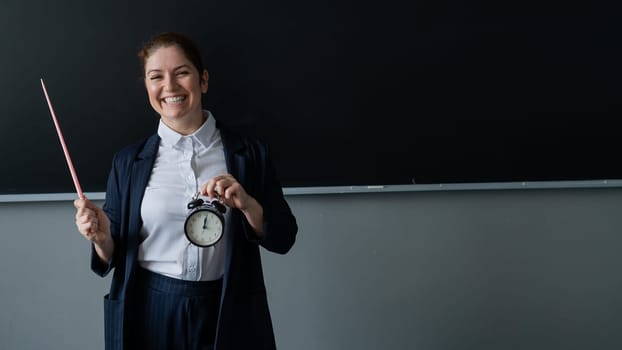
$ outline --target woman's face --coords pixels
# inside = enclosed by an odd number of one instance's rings
[[[200,75],[197,69],[177,45],[157,48],[145,61],[145,84],[151,106],[159,114],[166,125],[179,132],[185,134],[194,132],[202,123],[201,98],[202,94],[207,92],[208,86],[208,76],[206,70]]]

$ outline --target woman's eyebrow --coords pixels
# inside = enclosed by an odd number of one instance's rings
[[[183,64],[179,66],[174,68],[173,71],[177,71],[177,70],[186,68],[186,69],[190,67],[188,64]],[[151,69],[147,71],[146,74],[162,72],[162,70],[160,69]]]
[[[189,65],[188,64],[184,64],[179,66],[173,69],[176,70],[174,71],[184,68],[189,68]]]

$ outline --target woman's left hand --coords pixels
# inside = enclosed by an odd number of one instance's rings
[[[249,195],[238,181],[231,174],[225,174],[214,177],[201,187],[200,194],[206,196],[213,198],[217,198],[225,205],[232,208],[236,208],[242,211],[248,222],[255,232],[256,236],[260,239],[264,237],[263,226],[263,208],[256,199]]]
[[[232,208],[237,208],[243,211],[247,209],[252,199],[247,193],[240,183],[230,174],[222,174],[224,175],[219,175],[211,179],[201,187],[200,194],[206,196],[213,198],[218,198],[225,205]]]

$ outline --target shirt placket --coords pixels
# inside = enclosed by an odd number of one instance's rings
[[[195,155],[192,138],[184,137],[182,142],[182,155],[180,165],[180,171],[185,180],[185,194],[188,199],[192,198],[198,190],[197,178],[194,170],[192,166],[192,162]],[[199,274],[198,264],[199,262],[199,256],[198,247],[195,246],[188,242],[184,252],[182,253],[184,257],[183,262],[182,271],[183,279],[197,281]]]

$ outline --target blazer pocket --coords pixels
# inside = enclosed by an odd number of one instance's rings
[[[116,350],[123,349],[123,340],[124,308],[124,301],[111,299],[110,298],[108,293],[104,298],[105,336],[105,350]]]

